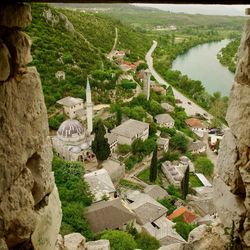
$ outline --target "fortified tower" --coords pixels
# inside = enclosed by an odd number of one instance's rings
[[[91,91],[88,77],[87,79],[86,92],[86,105],[87,121],[87,129],[89,133],[91,133],[93,129],[93,105],[91,95]]]

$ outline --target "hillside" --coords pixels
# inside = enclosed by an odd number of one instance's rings
[[[108,94],[109,89],[114,88],[114,84],[119,72],[116,66],[110,63],[105,56],[112,48],[115,36],[115,27],[119,29],[118,44],[119,48],[129,51],[134,60],[143,59],[145,54],[151,43],[150,38],[141,33],[136,32],[131,28],[105,16],[92,13],[83,13],[67,10],[61,10],[45,5],[32,4],[32,14],[33,18],[32,25],[26,29],[32,40],[32,50],[33,60],[32,65],[36,66],[41,77],[45,99],[49,114],[55,111],[54,105],[58,99],[68,95],[85,99],[85,84],[87,75],[92,75],[97,71],[100,79],[91,79],[91,85],[99,90],[99,93],[95,92],[93,98],[95,103],[102,102],[106,103],[110,101]],[[56,71],[61,71],[65,72],[65,80],[59,81],[55,76]],[[109,86],[105,86],[103,82],[106,78],[110,79],[113,72],[115,75],[114,79],[108,82]],[[104,77],[100,76],[105,73]]]

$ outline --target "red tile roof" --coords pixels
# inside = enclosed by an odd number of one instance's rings
[[[170,220],[172,220],[182,215],[183,215],[183,220],[186,222],[191,224],[197,217],[197,216],[186,208],[182,206],[178,208],[170,215],[166,217]]]
[[[199,127],[203,127],[202,123],[199,119],[193,118],[188,118],[190,119],[186,119],[186,121],[185,121],[188,126],[193,127],[197,127],[195,128]]]

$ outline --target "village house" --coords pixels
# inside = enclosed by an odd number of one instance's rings
[[[188,195],[187,198],[189,200],[189,204],[202,216],[208,215],[212,215],[216,212],[213,200],[213,187],[207,187],[201,186],[203,187],[198,187],[192,188],[193,191],[195,195]]]
[[[191,142],[188,147],[189,151],[193,154],[197,154],[204,153],[206,151],[206,147],[207,147],[205,143],[201,141],[194,141],[196,142]]]
[[[168,114],[158,114],[160,115],[156,115],[155,117],[157,124],[158,124],[162,127],[173,128],[175,123],[174,119]]]
[[[144,193],[148,195],[154,199],[156,200],[161,199],[163,199],[169,197],[169,195],[166,190],[161,187],[158,185],[149,185],[144,189]]]
[[[134,191],[126,196],[127,201],[129,202],[128,207],[135,213],[136,217],[136,221],[139,225],[143,225],[149,222],[153,222],[163,216],[164,217],[166,216],[167,208],[166,208],[150,196],[146,194],[144,194],[138,191]]]
[[[110,147],[110,150],[111,154],[115,152],[117,148],[118,144],[118,137],[114,134],[110,133],[106,133],[105,136],[108,140],[108,143]]]
[[[161,168],[163,173],[166,177],[170,183],[177,187],[179,187],[181,186],[181,182],[184,176],[184,171],[185,173],[186,166],[185,166],[181,164],[177,161],[169,162],[171,161],[165,161],[164,163],[163,161]]]
[[[118,58],[122,58],[126,55],[125,51],[120,51],[116,50],[114,53],[113,57]]]
[[[142,226],[142,230],[154,237],[158,240],[160,241],[160,245],[163,246],[167,246],[171,244],[178,243],[185,243],[186,241],[178,234],[174,228],[175,223],[165,217],[161,217],[153,222],[149,222]]]
[[[174,107],[171,105],[165,102],[160,104],[162,105],[161,106],[165,111],[170,113],[174,111]]]
[[[83,116],[85,115],[84,108],[83,100],[80,98],[76,98],[68,96],[68,97],[63,98],[57,101],[57,103],[63,106],[63,110],[66,115],[71,119],[72,119],[76,118],[78,114],[81,116]],[[78,112],[82,111],[82,114],[81,114]]]
[[[200,137],[202,138],[203,137],[205,132],[208,132],[208,127],[203,123],[202,122],[202,121],[196,118],[189,118],[185,120],[185,123],[189,126],[192,131]]]
[[[108,159],[102,162],[102,168],[106,170],[111,178],[112,182],[114,183],[118,183],[120,179],[122,179],[124,177],[125,173],[125,165],[119,161],[115,159],[109,158]]]
[[[118,142],[120,144],[126,144],[131,145],[135,139],[142,139],[143,141],[147,139],[149,134],[149,124],[144,122],[138,121],[133,119],[129,119],[120,125],[115,128],[111,130],[111,134],[117,136]]]
[[[157,142],[159,152],[161,150],[165,152],[169,151],[168,150],[169,144],[169,139],[167,138],[158,137],[156,142]]]
[[[125,202],[120,199],[121,198],[117,198],[109,201],[101,201],[97,203],[92,204],[91,206],[86,208],[86,212],[85,214],[90,226],[91,230],[95,233],[97,233],[105,230],[114,229],[125,229],[126,225],[134,223],[135,219],[135,216],[133,212],[126,206]]]
[[[168,219],[172,221],[174,219],[180,216],[183,216],[183,220],[188,223],[191,224],[195,222],[195,221],[198,217],[198,216],[186,208],[187,207],[182,206],[173,211],[173,213],[171,215],[167,216]]]
[[[90,188],[90,190],[94,196],[94,202],[97,202],[106,199],[114,199],[116,195],[116,190],[110,177],[107,170],[105,169],[102,169],[88,173],[84,175],[84,179],[88,184]]]
[[[188,157],[184,156],[180,156],[180,159],[179,160],[181,164],[187,167],[188,165],[189,167],[189,172],[195,172],[195,168],[193,163],[192,162]]]

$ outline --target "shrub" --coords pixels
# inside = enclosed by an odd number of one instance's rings
[[[204,174],[205,175],[211,176],[213,173],[214,166],[212,162],[206,157],[202,156],[204,157],[198,157],[195,162],[195,166],[196,172],[199,172]]]
[[[176,133],[178,134],[176,134],[171,138],[169,143],[171,148],[174,150],[178,150],[182,152],[183,153],[185,153],[187,151],[188,145],[188,141],[184,135]]]
[[[160,245],[159,241],[154,237],[146,233],[142,232],[143,233],[138,234],[135,238],[137,244],[137,248],[143,250],[155,250],[159,249]]]
[[[132,235],[131,235],[126,232],[115,230],[110,230],[106,231],[102,234],[101,239],[106,239],[110,241],[111,249],[114,250],[133,250],[135,249],[137,244],[136,243]]]
[[[131,150],[131,146],[127,144],[119,144],[117,149],[118,151],[118,153],[125,154],[129,153]]]

